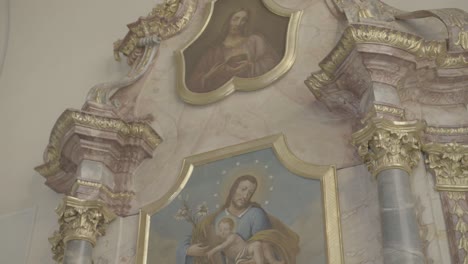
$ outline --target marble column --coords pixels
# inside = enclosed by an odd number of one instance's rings
[[[420,134],[424,126],[422,123],[416,121],[412,122],[394,121],[382,118],[371,118],[366,121],[366,126],[353,135],[353,140],[363,161],[367,164],[369,171],[376,177],[378,182],[379,200],[382,223],[384,264],[421,264],[425,261],[414,207],[414,203],[410,187],[410,177],[412,170],[418,163],[420,156]]]
[[[91,243],[85,240],[71,240],[67,242],[64,254],[63,264],[93,264],[92,257],[92,251],[93,247]]]

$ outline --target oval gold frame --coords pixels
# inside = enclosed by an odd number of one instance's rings
[[[283,134],[279,134],[262,138],[252,141],[211,151],[191,156],[184,159],[181,171],[173,187],[160,199],[144,207],[140,210],[136,262],[138,264],[147,264],[147,260],[148,246],[151,217],[170,203],[176,198],[185,186],[189,179],[195,167],[215,161],[224,159],[243,154],[269,148],[273,150],[280,163],[293,173],[304,178],[320,180],[321,184],[325,229],[324,234],[326,242],[327,252],[327,260],[329,264],[344,264],[342,244],[340,214],[336,172],[335,166],[320,166],[307,163],[297,158],[289,149]]]
[[[177,69],[177,91],[182,100],[188,103],[196,105],[203,105],[215,102],[225,98],[236,91],[254,91],[265,87],[272,83],[284,75],[292,66],[296,57],[296,46],[299,24],[303,13],[302,9],[298,11],[285,8],[277,4],[271,0],[260,0],[269,11],[279,16],[285,17],[289,17],[289,20],[286,39],[285,53],[281,61],[272,69],[266,73],[260,76],[252,78],[245,78],[233,77],[226,83],[216,90],[204,93],[196,93],[189,90],[186,85],[185,80],[185,63],[184,52],[190,45],[196,41],[205,30],[211,20],[216,0],[209,3],[209,11],[203,26],[199,32],[185,47],[180,50],[176,51]]]

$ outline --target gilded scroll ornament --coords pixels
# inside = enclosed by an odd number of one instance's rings
[[[59,118],[53,128],[50,136],[49,143],[44,155],[44,159],[45,163],[35,168],[40,174],[47,178],[56,174],[61,170],[61,147],[66,134],[75,126],[82,126],[102,131],[112,132],[115,133],[124,139],[140,139],[144,141],[152,148],[156,148],[161,141],[160,136],[152,129],[150,125],[145,122],[126,122],[120,119],[100,116],[95,115],[75,110],[66,110]]]
[[[97,238],[105,234],[105,230],[107,226],[116,216],[111,211],[107,209],[103,202],[99,201],[90,201],[82,200],[68,196],[64,198],[63,203],[55,210],[59,216],[59,222],[60,226],[59,230],[54,232],[53,236],[48,239],[52,245],[52,251],[54,255],[54,260],[61,262],[63,259],[64,251],[66,243],[71,240],[86,240],[95,246]]]
[[[103,105],[109,105],[118,108],[120,107],[120,102],[116,100],[111,101],[111,97],[115,94],[122,88],[127,87],[133,84],[142,77],[151,67],[156,58],[160,41],[167,39],[179,33],[185,28],[195,12],[197,5],[197,0],[168,0],[164,3],[156,6],[147,17],[142,17],[137,21],[128,25],[129,31],[126,35],[123,40],[119,39],[113,43],[114,57],[119,62],[121,53],[127,57],[127,63],[132,67],[129,73],[123,78],[117,81],[98,84],[89,91],[87,97],[87,101],[97,103]]]
[[[435,175],[436,183],[436,190],[461,191],[468,191],[468,146],[455,143],[440,144],[436,143],[430,143],[423,146],[423,150],[426,152],[427,156],[426,162]]]
[[[177,34],[185,28],[195,12],[198,0],[166,0],[166,2],[158,5],[151,11],[147,17],[142,17],[137,21],[128,25],[129,31],[123,40],[117,40],[114,44],[114,54],[116,59],[120,61],[120,53],[121,53],[128,57],[134,52],[138,50],[139,45],[138,44],[140,39],[149,36],[156,35],[163,40],[171,37]]]
[[[418,121],[411,122],[409,121],[395,121],[379,118],[368,120],[364,128],[353,134],[353,144],[358,147],[358,153],[366,164],[371,173],[376,176],[382,171],[388,169],[401,169],[411,174],[412,170],[418,163],[420,156],[420,137],[424,124]]]

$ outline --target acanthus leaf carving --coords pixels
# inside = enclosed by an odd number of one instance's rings
[[[100,201],[90,201],[82,200],[72,197],[66,196],[61,204],[56,211],[59,216],[59,230],[54,232],[53,236],[49,238],[49,241],[52,245],[53,259],[60,263],[62,262],[66,243],[71,240],[86,240],[95,246],[97,238],[104,235],[107,226],[116,216]]]
[[[426,162],[429,168],[433,171],[436,181],[436,189],[441,190],[461,190],[468,191],[468,146],[455,143],[439,144],[441,143],[429,143],[424,145],[423,149],[427,155]]]
[[[379,118],[367,120],[367,124],[364,128],[353,134],[353,144],[358,147],[358,153],[366,164],[371,173],[376,176],[382,171],[388,169],[401,169],[411,174],[412,170],[419,162],[421,145],[420,144],[420,137],[424,124],[417,121],[413,122],[407,121],[395,121]]]

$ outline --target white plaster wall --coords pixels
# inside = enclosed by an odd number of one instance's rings
[[[8,41],[9,33],[9,0],[0,0],[0,76],[2,73],[4,61],[6,54]]]
[[[42,162],[42,152],[47,144],[50,131],[57,118],[65,108],[80,108],[89,89],[96,83],[116,79],[125,74],[127,69],[126,64],[113,61],[112,43],[127,32],[125,25],[148,13],[154,5],[154,0],[128,1],[124,0],[76,1],[46,0],[12,0],[7,10],[7,0],[0,0],[0,64],[4,66],[0,76],[0,145],[2,149],[0,153],[0,215],[12,214],[30,208],[37,208],[29,243],[23,245],[27,263],[52,263],[47,237],[57,228],[54,210],[62,196],[55,193],[43,185],[44,179],[32,170]],[[317,64],[328,52],[336,36],[336,25],[332,23],[325,25],[322,20],[332,21],[321,0],[281,0],[285,5],[298,8],[309,8],[309,16],[305,17],[301,29],[301,45],[299,51],[306,55],[297,57],[299,62],[306,63],[309,68],[293,67],[294,75],[287,76],[282,80],[284,85],[256,92],[235,95],[210,109],[198,110],[199,120],[205,120],[205,114],[224,108],[224,113],[238,109],[230,106],[242,102],[248,105],[258,105],[268,98],[274,98],[276,105],[268,108],[270,114],[284,114],[265,130],[242,134],[242,137],[220,136],[213,142],[203,141],[197,146],[178,153],[178,157],[244,141],[280,131],[283,124],[289,127],[293,151],[307,161],[318,163],[340,163],[343,167],[352,166],[354,160],[334,159],[333,155],[317,156],[316,149],[307,148],[308,141],[294,140],[295,135],[306,129],[318,136],[328,133],[325,128],[342,122],[331,113],[322,112],[320,105],[310,105],[315,100],[302,83],[309,73],[318,69]],[[174,151],[169,143],[160,147],[155,160],[146,164],[141,170],[145,174],[137,184],[146,191],[139,198],[143,204],[155,199],[162,194],[150,189],[159,184],[155,181],[166,175],[173,177],[177,174],[155,174],[153,169],[159,169],[165,161],[167,151]],[[468,10],[468,2],[464,0],[443,1],[439,0],[413,1],[390,0],[386,2],[404,10],[428,9],[452,6]],[[174,79],[172,50],[164,45],[159,63],[168,64],[152,74],[154,85],[157,78]],[[170,107],[190,109],[176,99],[175,94],[171,92],[164,95],[172,99],[139,111],[150,112],[158,110],[172,111]],[[114,242],[110,249],[103,250],[99,260],[105,263],[106,257],[113,254],[108,263],[122,263],[121,256],[129,263],[124,253],[114,254],[122,248],[121,243]],[[135,238],[134,228],[121,236],[121,227],[136,222],[133,218],[125,222],[115,222],[116,227],[111,230],[109,236]],[[159,119],[166,142],[170,142],[173,126],[168,115]],[[6,263],[24,263],[12,255],[2,251],[10,240],[20,238],[0,236],[0,254],[10,258]],[[257,122],[254,116],[234,116],[231,125],[234,131],[242,129],[245,122]],[[173,48],[179,47],[194,34],[190,32],[165,45],[174,44]],[[173,86],[145,86],[145,94],[157,93],[157,89],[173,89]],[[0,225],[0,233],[4,234],[18,224],[12,223]],[[282,106],[292,102],[295,106],[284,113]],[[170,177],[160,188],[167,187],[171,182]],[[310,128],[310,123],[319,122],[320,126]],[[2,62],[2,51],[7,51],[4,62]],[[169,102],[177,102],[175,106],[170,106]],[[342,137],[340,142],[345,143],[346,137]],[[131,248],[135,245],[130,243],[126,248]],[[328,141],[337,140],[331,136]],[[149,192],[156,193],[152,198]],[[3,14],[9,10],[9,16]],[[240,118],[241,124],[234,118]],[[173,82],[166,79],[166,84]],[[191,129],[185,128],[187,134]],[[167,168],[169,172],[176,169]],[[149,183],[147,188],[141,187]],[[9,23],[5,23],[8,16]]]

